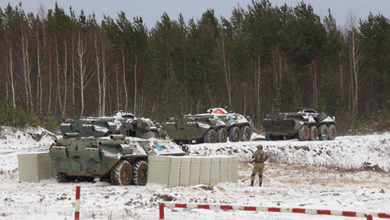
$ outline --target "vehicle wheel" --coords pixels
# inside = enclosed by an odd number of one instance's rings
[[[75,181],[77,177],[75,176],[69,176],[64,173],[60,172],[56,174],[56,176],[57,182],[62,183],[74,182]]]
[[[334,124],[330,124],[328,128],[328,140],[334,140],[336,138],[337,134],[337,130],[335,125]]]
[[[319,139],[322,140],[327,140],[328,138],[328,129],[327,125],[323,124],[321,126],[320,124],[318,131]]]
[[[240,141],[250,141],[251,135],[252,134],[251,129],[249,126],[243,126],[240,130]]]
[[[298,139],[301,141],[305,141],[309,139],[310,133],[309,127],[306,124],[302,126],[301,127],[298,132]]]
[[[318,139],[318,131],[316,126],[311,126],[310,129],[310,135],[309,139],[312,141],[314,141]]]
[[[204,142],[207,143],[216,143],[217,141],[217,134],[215,130],[213,129],[209,129],[205,135],[204,138]]]
[[[125,160],[122,160],[118,162],[111,171],[111,183],[114,185],[130,185],[132,180],[133,173],[132,168],[132,166],[129,161]]]
[[[217,131],[217,141],[220,142],[226,142],[227,140],[227,132],[225,128],[219,128]]]
[[[143,186],[146,185],[147,181],[148,164],[147,162],[143,160],[138,160],[140,161],[137,161],[134,167],[134,172],[133,181],[135,185],[139,185]]]
[[[229,133],[229,139],[231,142],[235,142],[239,141],[240,137],[240,129],[236,126],[234,126],[230,128]]]

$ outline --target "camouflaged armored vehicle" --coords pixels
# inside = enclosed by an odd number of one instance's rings
[[[167,132],[168,136],[176,142],[180,143],[196,141],[198,143],[205,143],[226,142],[229,136],[229,140],[233,142],[242,141],[249,141],[252,133],[252,123],[250,117],[235,113],[229,112],[222,108],[212,108],[207,110],[208,113],[191,115],[192,114],[176,117],[168,118],[165,124],[163,124],[163,129]]]
[[[91,136],[96,137],[108,136],[112,134],[121,134],[125,136],[144,138],[165,138],[166,134],[158,123],[146,118],[139,118],[135,117],[132,113],[120,111],[109,117],[84,117],[77,119],[67,118],[69,119],[64,119],[60,126],[60,130],[62,134],[65,138],[70,137],[87,137]]]
[[[143,139],[131,137],[126,137],[121,134],[113,134],[113,135],[102,137],[70,137],[58,139],[50,148],[49,154],[53,162],[54,167],[57,172],[57,178],[58,182],[68,182],[78,180],[93,180],[96,176],[109,181],[115,185],[127,185],[131,184],[140,185],[145,185],[147,182],[148,160],[148,156],[153,155],[170,155],[181,156],[185,154],[178,145],[168,140],[158,139]]]
[[[262,126],[266,134],[265,135],[266,140],[279,140],[284,139],[297,138],[302,141],[311,140],[335,140],[337,133],[335,122],[335,117],[329,116],[324,113],[319,113],[314,110],[310,109],[301,109],[303,110],[293,113],[282,113],[280,112],[276,113],[266,114],[262,124]]]

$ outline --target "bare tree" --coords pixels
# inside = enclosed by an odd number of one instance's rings
[[[66,114],[67,98],[67,72],[68,68],[67,57],[67,43],[68,42],[64,41],[64,65],[63,69],[64,79],[64,92],[63,107],[63,111],[61,113],[62,118],[64,118]]]
[[[84,42],[82,41],[81,36],[81,32],[79,32],[78,43],[78,48],[77,53],[78,51],[79,65],[79,79],[80,85],[79,83],[80,88],[80,92],[81,106],[80,116],[82,116],[84,113],[85,104],[84,103],[84,93],[85,85],[87,81],[87,77],[86,70],[84,62],[84,58],[86,51],[86,46]]]
[[[39,33],[37,30],[36,34],[37,50],[37,71],[38,69],[37,78],[37,110],[39,117],[42,113],[42,99],[43,95],[42,88],[42,76],[41,69],[40,50],[40,44]]]
[[[33,106],[31,95],[31,91],[30,74],[31,70],[29,58],[28,49],[28,40],[25,32],[25,28],[24,25],[21,25],[21,32],[22,52],[22,56],[23,70],[23,74],[25,89],[26,107],[32,110]]]
[[[228,63],[228,62],[225,50],[225,43],[223,29],[221,34],[222,38],[222,48],[223,58],[224,70],[226,86],[227,86],[228,98],[229,105],[230,107],[232,106],[231,91],[232,91],[231,78],[230,66]]]
[[[105,115],[105,107],[106,93],[107,83],[106,70],[105,53],[105,48],[103,44],[103,40],[101,40],[101,48],[102,66],[102,109],[101,111],[102,115]]]
[[[10,40],[9,47],[9,71],[11,84],[12,98],[13,107],[16,108],[15,91],[14,76],[13,59],[13,55],[12,44]]]
[[[60,80],[61,82],[60,76],[60,72],[58,48],[57,38],[55,35],[55,43],[56,61],[56,69],[57,87],[57,91],[56,96],[58,100],[60,112],[62,113],[63,111],[62,101],[61,94],[61,89]]]
[[[118,112],[120,108],[119,103],[119,94],[120,96],[119,91],[119,76],[118,67],[116,64],[115,68],[116,78],[116,102],[117,110]]]
[[[350,34],[349,40],[350,52],[349,50],[350,56],[350,60],[351,82],[351,97],[352,111],[353,115],[357,115],[358,113],[358,96],[359,78],[358,80],[359,74],[360,55],[359,46],[359,40],[357,35],[356,22],[356,17],[354,16],[350,13],[349,16],[349,36]]]
[[[100,70],[100,64],[99,53],[98,44],[97,33],[95,33],[94,43],[96,59],[96,68],[97,74],[98,92],[98,115],[101,116],[102,114],[102,91],[101,87]]]
[[[122,68],[123,78],[123,82],[125,97],[125,110],[127,110],[128,104],[128,94],[127,90],[126,75],[126,65],[125,58],[124,47],[121,48],[122,60]]]
[[[72,106],[75,106],[75,53],[74,40],[74,36],[72,33],[72,59],[71,57],[72,61]]]
[[[317,74],[317,66],[315,61],[313,58],[312,63],[312,72],[314,77],[313,82],[313,102],[314,108],[318,109],[318,97]]]
[[[136,114],[137,102],[137,68],[138,64],[137,53],[135,53],[135,57],[134,74],[134,106],[133,113]]]

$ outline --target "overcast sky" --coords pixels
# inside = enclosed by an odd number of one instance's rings
[[[0,5],[2,9],[10,3],[13,7],[21,1],[24,11],[37,13],[41,4],[46,10],[54,7],[56,2],[67,11],[70,6],[78,13],[82,10],[88,14],[95,13],[99,22],[105,14],[115,18],[122,9],[130,19],[134,16],[142,16],[146,24],[150,29],[159,20],[163,12],[167,12],[171,19],[176,19],[181,11],[186,21],[191,18],[199,19],[204,11],[208,9],[214,9],[215,13],[217,17],[223,16],[229,18],[234,7],[240,6],[246,9],[248,4],[251,4],[251,0],[154,0],[140,0],[136,1],[132,0],[61,0],[17,0],[13,1],[7,0],[0,0]],[[304,2],[311,4],[318,15],[322,18],[327,15],[328,8],[330,8],[332,13],[336,19],[338,25],[344,26],[350,13],[358,18],[366,19],[370,11],[376,14],[380,13],[390,19],[390,0],[304,0]],[[281,5],[286,3],[290,6],[294,6],[303,0],[270,0],[273,5]]]

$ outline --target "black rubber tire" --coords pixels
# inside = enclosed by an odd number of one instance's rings
[[[310,133],[309,140],[314,141],[318,140],[318,130],[316,126],[311,126],[310,129]]]
[[[77,177],[75,176],[69,176],[64,173],[60,172],[59,171],[56,175],[57,182],[60,183],[66,183],[73,182],[75,181]]]
[[[217,141],[217,132],[213,129],[209,129],[204,136],[204,143],[216,143]]]
[[[229,140],[232,142],[238,142],[240,139],[240,129],[236,126],[234,126],[230,128],[229,131]]]
[[[132,180],[133,174],[132,166],[129,161],[125,160],[122,160],[118,162],[111,171],[111,184],[116,185],[130,185]]]
[[[240,130],[240,141],[250,141],[252,132],[250,127],[245,125],[246,126],[243,126]]]
[[[135,185],[138,185],[143,186],[147,184],[147,183],[148,163],[144,160],[140,160],[135,163],[134,170],[133,181]]]
[[[302,125],[298,132],[298,139],[301,141],[305,141],[309,140],[310,135],[310,131],[308,126],[305,124],[303,125]]]
[[[336,138],[337,134],[337,129],[335,125],[334,124],[330,124],[328,127],[328,140],[334,140]]]
[[[328,126],[325,124],[321,124],[323,125],[320,125],[318,130],[319,140],[327,140],[328,138]]]
[[[217,131],[217,141],[220,142],[227,142],[228,136],[227,132],[225,128],[219,128]]]

